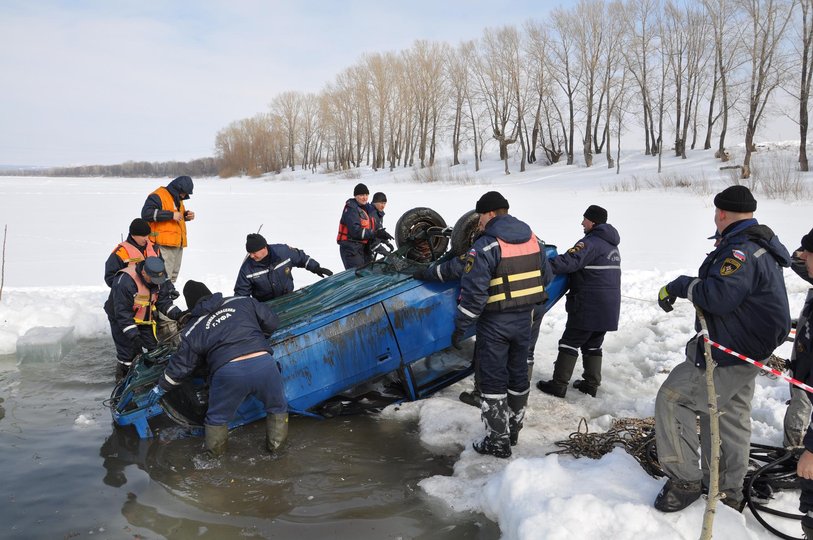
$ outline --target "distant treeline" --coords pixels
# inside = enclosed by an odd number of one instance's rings
[[[208,176],[216,176],[219,172],[218,159],[209,157],[196,159],[188,162],[175,161],[161,162],[131,161],[114,165],[92,165],[68,167],[36,168],[17,168],[0,170],[0,175],[27,176],[82,177],[173,177],[184,175],[195,177]]]

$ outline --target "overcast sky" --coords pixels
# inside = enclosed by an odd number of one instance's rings
[[[405,50],[418,38],[454,43],[479,37],[485,27],[522,24],[528,18],[541,19],[549,6],[569,4],[545,0],[415,0],[392,2],[385,0],[193,1],[60,1],[1,0],[0,11],[0,164],[35,165],[107,164],[133,160],[185,160],[214,155],[215,133],[232,122],[265,111],[274,95],[286,90],[318,91],[340,71],[356,62],[364,52]]]

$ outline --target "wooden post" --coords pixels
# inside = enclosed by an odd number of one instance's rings
[[[713,376],[715,367],[712,357],[711,347],[708,341],[704,340],[704,353],[706,361],[706,381],[707,387],[711,442],[710,446],[711,452],[709,467],[710,476],[709,481],[709,487],[700,540],[708,540],[712,538],[714,517],[717,503],[722,497],[719,491],[719,467],[721,442],[719,424],[719,413],[717,405],[717,399]],[[701,307],[695,306],[697,314],[704,336],[708,336],[708,328]]]

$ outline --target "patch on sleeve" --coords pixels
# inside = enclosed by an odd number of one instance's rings
[[[471,249],[466,255],[464,270],[465,273],[469,273],[473,266],[476,255],[475,249]]]
[[[725,259],[720,269],[720,276],[729,276],[733,274],[741,268],[742,264],[740,261],[730,257]]]
[[[575,253],[583,249],[585,246],[584,242],[580,241],[577,243],[571,248],[566,252],[568,253]]]
[[[732,250],[732,255],[737,259],[742,262],[745,262],[746,258],[746,254],[743,251],[734,249],[736,250]]]

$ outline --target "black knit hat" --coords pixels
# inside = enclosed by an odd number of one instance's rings
[[[747,187],[740,185],[735,185],[727,188],[715,196],[714,201],[715,207],[721,210],[740,213],[747,213],[754,212],[757,207],[757,203],[751,192]]]
[[[486,193],[477,201],[475,211],[481,214],[500,209],[509,209],[509,202],[497,191],[491,191]]]
[[[368,195],[370,194],[369,190],[365,184],[361,183],[360,183],[355,186],[353,194],[354,196],[367,194]]]
[[[801,247],[806,251],[813,253],[813,228],[807,235],[802,237],[801,242]]]
[[[131,223],[129,227],[129,234],[132,236],[147,236],[151,234],[151,229],[148,222],[140,218],[135,218]]]
[[[584,213],[583,216],[584,217],[595,224],[602,224],[607,223],[608,215],[607,210],[597,205],[590,205]]]
[[[377,192],[373,195],[372,202],[373,203],[382,203],[380,202],[386,203],[387,199],[386,195],[382,192]]]
[[[253,253],[262,249],[267,246],[267,242],[265,238],[261,235],[257,233],[249,233],[246,238],[246,251],[249,253]]]
[[[204,283],[191,280],[188,280],[185,284],[183,290],[185,301],[189,310],[193,309],[200,300],[212,295],[212,293]]]

